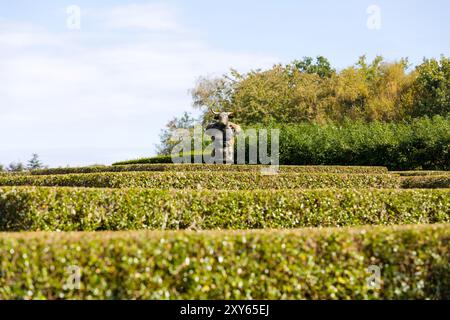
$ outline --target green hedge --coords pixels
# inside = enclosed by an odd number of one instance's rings
[[[126,172],[114,173],[108,172],[106,173],[70,174],[62,175],[47,175],[35,176],[31,175],[15,176],[0,176],[0,186],[26,185],[45,186],[105,187],[117,188],[124,187],[171,188],[182,189],[186,188],[193,189],[272,189],[319,188],[336,187],[340,188],[383,187],[390,188],[399,186],[399,176],[383,174],[339,174],[317,173],[283,173],[275,175],[264,175],[253,172]]]
[[[367,227],[357,228],[250,231],[167,232],[61,233],[0,233],[0,299],[51,299],[66,298],[91,299],[378,299],[450,299],[450,224],[394,227]],[[380,288],[370,286],[369,281],[374,266],[379,267],[381,272]],[[73,276],[77,269],[81,275],[79,286],[74,285]]]
[[[394,174],[398,174],[398,175],[407,177],[412,176],[426,176],[445,175],[450,175],[450,171],[435,171],[421,170],[419,171],[391,171],[390,173]]]
[[[430,175],[426,176],[422,176],[402,177],[402,188],[450,188],[450,175]]]
[[[5,172],[0,172],[0,176],[13,176],[22,175],[31,174],[31,172],[30,171],[14,172],[9,172],[3,171]]]
[[[142,229],[192,229],[197,230],[224,229],[284,228],[376,225],[450,222],[450,190],[422,190],[330,189],[308,190],[204,191],[141,189],[102,189],[27,187],[1,187],[0,192],[0,231],[32,231],[36,230],[57,231],[131,230]]]
[[[31,171],[31,174],[36,175],[66,174],[77,173],[113,172],[151,171],[175,171],[179,172],[192,171],[217,171],[256,172],[269,168],[268,166],[256,165],[236,165],[214,164],[182,164],[178,165],[174,164],[137,164],[135,165],[94,166],[88,167],[58,168],[43,169]],[[387,168],[383,167],[357,166],[279,166],[279,172],[284,173],[290,172],[299,173],[317,172],[332,173],[388,173]]]
[[[414,119],[409,123],[391,123],[375,122],[367,123],[360,121],[348,121],[341,124],[333,124],[321,125],[312,123],[277,125],[270,127],[256,126],[255,130],[260,128],[267,129],[276,128],[280,129],[280,164],[287,165],[345,165],[384,166],[392,170],[415,170],[419,169],[450,170],[450,117],[435,116],[431,119],[427,118]],[[119,164],[172,162],[170,156],[134,160],[119,163]]]
[[[392,170],[412,170],[419,169],[450,170],[450,118],[437,116],[431,119],[426,118],[416,119],[409,123],[378,123],[348,122],[341,125],[327,125],[323,126],[314,124],[287,125],[281,127],[280,144],[280,164],[314,164],[371,165],[385,166]]]
[[[122,165],[143,164],[169,164],[173,163],[172,157],[169,155],[162,155],[160,156],[150,157],[146,158],[142,158],[131,160],[122,161],[114,163],[112,164],[115,165]],[[192,162],[194,162],[193,158],[192,157]]]
[[[173,164],[172,156],[170,155],[156,155],[158,156],[137,159],[122,161],[114,163],[112,164],[115,165],[123,165],[144,164]],[[202,152],[191,151],[190,154],[191,158],[190,162],[195,164],[195,157],[200,155],[204,155],[204,153]],[[180,151],[179,156],[181,156],[184,154]]]

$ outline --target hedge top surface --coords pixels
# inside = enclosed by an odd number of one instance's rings
[[[102,166],[63,168],[55,168],[35,170],[29,173],[36,175],[62,174],[79,173],[112,172],[145,171],[176,171],[180,172],[189,171],[220,171],[257,172],[270,167],[263,165],[236,165],[214,164],[175,164],[146,164],[124,165]],[[314,166],[280,165],[278,171],[282,173],[295,172],[299,173],[306,172],[343,173],[388,173],[387,168],[379,166]]]
[[[400,181],[398,176],[383,174],[344,174],[322,173],[282,173],[274,175],[265,175],[260,173],[250,172],[168,172],[113,172],[33,176],[29,175],[9,176],[0,176],[0,185],[9,186],[18,185],[53,186],[105,187],[117,188],[128,187],[140,187],[170,189],[178,189],[183,188],[198,189],[278,189],[315,188],[338,187],[342,188],[361,187],[375,187],[394,188],[399,186]]]
[[[405,176],[401,177],[401,184],[403,188],[450,188],[450,175],[425,175],[423,176]]]
[[[413,171],[390,171],[390,173],[395,174],[397,174],[401,176],[429,176],[442,175],[440,176],[450,175],[450,171],[427,170],[415,170],[417,171],[411,170]]]
[[[435,224],[417,224],[385,226],[371,225],[344,227],[328,227],[324,228],[308,227],[293,229],[263,229],[241,230],[202,230],[198,231],[188,230],[142,230],[120,231],[105,231],[85,232],[81,231],[73,232],[56,232],[40,231],[28,232],[24,231],[18,232],[0,232],[0,240],[34,240],[47,241],[66,240],[75,242],[97,240],[102,242],[117,239],[131,240],[138,239],[165,239],[169,240],[178,239],[194,238],[230,239],[249,235],[259,237],[276,237],[281,236],[286,237],[299,236],[297,237],[315,238],[328,237],[333,235],[358,236],[363,236],[367,234],[413,231],[420,232],[423,230],[441,230],[450,235],[450,223],[439,223]]]

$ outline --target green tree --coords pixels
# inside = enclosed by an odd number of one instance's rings
[[[232,69],[229,75],[225,75],[221,77],[209,78],[211,77],[200,77],[197,81],[196,86],[189,91],[193,99],[193,107],[197,109],[204,110],[206,115],[210,110],[220,111],[229,109],[231,105],[231,98],[233,95],[233,84],[237,83],[242,77],[239,73]]]
[[[366,61],[366,55],[362,55],[364,56],[360,56],[356,64],[356,66],[362,73],[368,82],[369,81],[375,81],[380,74],[380,67],[383,61],[383,57],[379,55],[376,56],[372,62],[368,64]]]
[[[418,116],[447,115],[450,111],[450,59],[443,56],[441,56],[440,60],[434,59],[426,59],[416,68],[417,78],[414,84],[414,106],[413,115]]]
[[[20,172],[25,171],[25,167],[23,163],[19,162],[13,162],[9,164],[7,168],[7,171],[12,172]]]
[[[160,136],[160,143],[156,146],[158,155],[170,155],[172,149],[175,144],[179,142],[175,141],[171,141],[171,137],[176,129],[193,129],[197,121],[190,113],[184,112],[181,117],[175,117],[166,124],[165,128],[161,130]]]
[[[297,70],[303,73],[316,74],[323,78],[327,77],[331,77],[336,71],[331,66],[330,62],[325,57],[321,56],[317,56],[315,64],[312,57],[305,57],[301,60],[294,60],[290,66],[294,66]]]
[[[28,161],[27,165],[27,169],[30,170],[35,170],[43,168],[44,166],[40,160],[38,154],[34,153],[33,155],[32,153],[32,158]]]
[[[4,167],[1,163],[0,165],[0,172],[3,172],[4,171]]]
[[[344,69],[334,77],[334,90],[336,99],[335,104],[331,109],[335,113],[328,118],[340,121],[347,117],[354,120],[359,119],[367,121],[396,121],[401,120],[410,112],[411,106],[409,91],[415,78],[415,73],[407,73],[408,63],[407,59],[403,59],[393,62],[385,62],[381,56],[377,56],[371,63],[367,63],[365,56],[361,56],[355,65]]]
[[[449,59],[442,57],[440,61],[427,60],[415,70],[409,71],[408,58],[390,62],[384,61],[382,56],[377,56],[371,61],[367,61],[366,56],[361,56],[355,64],[339,71],[334,70],[326,58],[320,56],[315,59],[307,57],[285,65],[278,64],[267,70],[254,70],[241,74],[234,70],[220,78],[201,78],[192,92],[195,107],[203,111],[201,121],[205,124],[211,120],[211,110],[225,110],[234,112],[234,121],[243,125],[282,123],[314,122],[321,123],[336,122],[341,123],[347,118],[352,120],[394,122],[408,120],[415,117],[448,114],[450,106],[450,69]]]

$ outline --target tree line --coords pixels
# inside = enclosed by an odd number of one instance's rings
[[[320,125],[338,125],[350,121],[367,122],[409,123],[417,118],[439,116],[447,117],[450,112],[450,58],[443,56],[439,58],[424,59],[422,63],[413,68],[406,58],[391,62],[385,61],[381,55],[368,62],[365,56],[361,56],[355,64],[339,71],[332,67],[329,61],[323,55],[315,58],[308,57],[285,64],[277,64],[267,70],[256,69],[244,74],[234,70],[220,77],[200,77],[191,92],[194,108],[201,110],[201,116],[196,120],[187,112],[171,120],[162,131],[158,148],[158,154],[169,154],[173,144],[170,140],[171,133],[177,128],[192,128],[197,122],[205,125],[213,120],[212,110],[218,111],[223,110],[234,112],[234,121],[244,126],[265,125],[283,125],[309,123]]]
[[[45,168],[44,164],[41,161],[38,154],[34,153],[36,154],[32,154],[32,157],[28,160],[26,164],[24,164],[21,162],[14,162],[10,163],[7,167],[4,167],[1,163],[0,166],[0,172],[6,171],[11,172],[19,172],[36,170]]]
[[[443,56],[438,59],[426,59],[413,69],[406,58],[387,63],[380,55],[369,63],[364,55],[352,66],[337,71],[326,58],[319,56],[315,59],[306,57],[301,60],[296,60],[286,65],[278,64],[267,70],[254,70],[247,73],[240,73],[235,70],[219,78],[201,77],[192,91],[193,106],[204,111],[202,120],[211,121],[210,110],[221,109],[234,112],[236,122],[246,125],[254,124],[315,122],[316,123],[342,122],[348,119],[355,120],[392,122],[409,121],[414,118],[425,116],[446,115],[450,112],[450,59]]]

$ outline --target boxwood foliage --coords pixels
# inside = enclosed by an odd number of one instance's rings
[[[141,158],[129,160],[121,161],[112,164],[114,165],[122,165],[145,164],[173,164],[173,159],[171,154],[167,154],[165,155],[159,155],[151,157]],[[195,163],[199,156],[202,156],[201,159],[203,163],[205,155],[210,156],[203,151],[198,151],[192,150],[189,152],[179,152],[177,156],[183,157],[183,154],[185,157],[190,156],[189,163]],[[205,147],[211,142],[203,142],[203,147]],[[192,147],[196,147],[193,144]]]
[[[408,176],[406,177],[413,176],[428,176],[433,175],[431,176],[438,175],[450,175],[450,171],[441,171],[423,170],[419,170],[417,171],[392,171],[389,173],[396,174],[397,174],[401,176]]]
[[[401,186],[404,188],[450,188],[450,175],[428,175],[426,176],[417,176],[403,177]]]
[[[64,174],[79,173],[112,172],[152,171],[176,171],[180,172],[191,171],[225,171],[248,172],[259,172],[265,169],[269,169],[269,166],[255,165],[237,165],[215,164],[175,164],[147,164],[125,165],[103,166],[78,167],[68,168],[57,168],[43,169],[31,171],[31,174],[36,175]],[[292,172],[297,173],[314,173],[318,172],[331,173],[388,173],[387,167],[367,166],[296,166],[279,166],[278,171],[284,173]]]
[[[123,165],[144,164],[173,164],[173,160],[171,155],[158,155],[158,156],[143,158],[129,160],[121,161],[112,164],[115,165]],[[191,163],[194,163],[195,159],[194,160],[194,155],[191,155]]]
[[[45,186],[105,187],[117,188],[126,187],[142,187],[167,189],[171,188],[182,189],[186,188],[191,189],[273,189],[316,188],[337,187],[341,188],[364,187],[384,187],[388,188],[397,187],[400,181],[398,176],[383,174],[339,174],[317,173],[282,173],[274,175],[265,175],[253,172],[126,172],[114,173],[108,172],[106,173],[70,174],[58,175],[47,175],[35,176],[31,175],[11,176],[0,176],[0,186],[26,185]]]
[[[450,224],[391,227],[361,227],[357,228],[248,231],[204,231],[200,232],[184,231],[154,231],[74,233],[0,233],[0,299],[7,299],[209,299],[450,299]],[[381,275],[379,282],[370,282],[374,268],[379,268]],[[74,281],[74,274],[80,275],[79,282]]]
[[[33,231],[37,230],[56,231],[132,230],[141,229],[190,229],[194,230],[319,227],[366,225],[380,225],[426,223],[450,222],[450,190],[341,189],[295,190],[269,190],[237,191],[132,189],[101,189],[29,187],[1,187],[0,192],[0,231]]]
[[[286,125],[281,127],[280,142],[280,164],[312,164],[373,165],[385,166],[392,170],[415,170],[419,169],[438,170],[450,170],[450,117],[438,117],[414,119],[409,123],[390,123],[374,122],[368,123],[351,121],[338,125],[299,124],[294,126]]]

